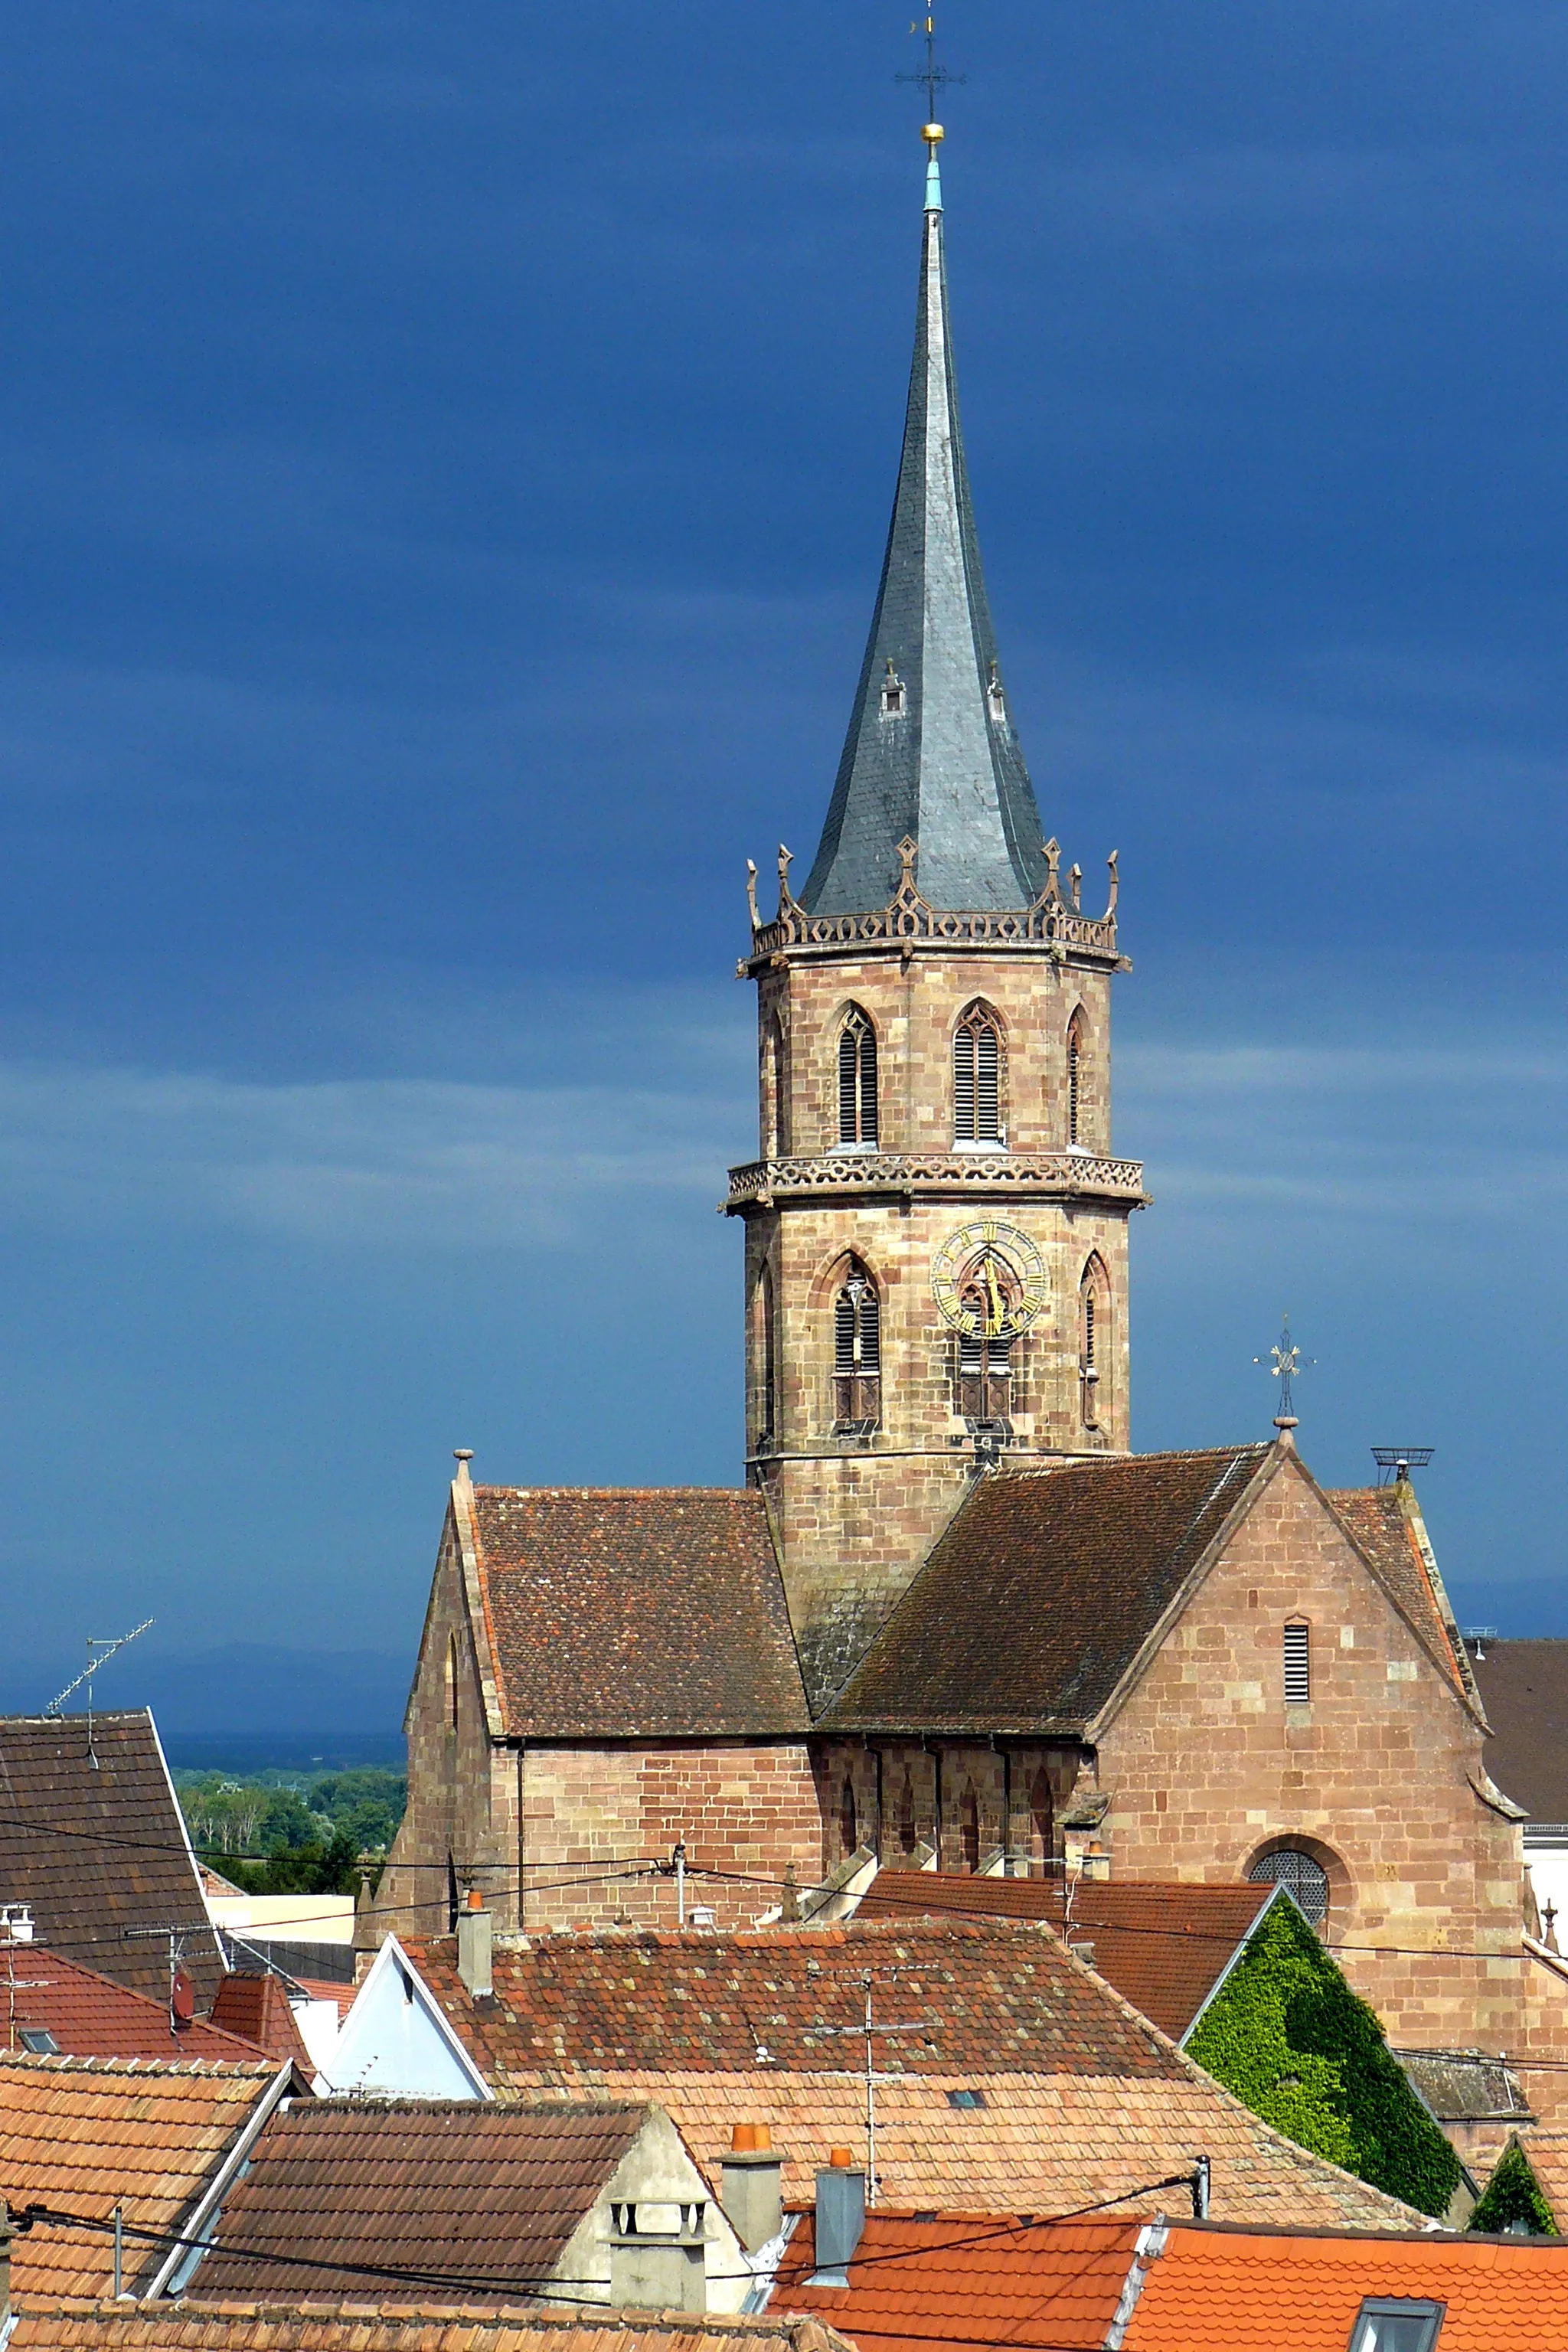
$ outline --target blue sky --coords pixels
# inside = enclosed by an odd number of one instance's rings
[[[0,15],[9,329],[0,378],[5,499],[0,649],[0,1434],[11,1704],[94,1633],[155,1613],[149,1657],[243,1641],[363,1653],[412,1650],[455,1444],[501,1481],[729,1481],[739,1472],[738,1234],[713,1214],[727,1160],[749,1153],[751,1010],[736,982],[745,856],[814,846],[849,707],[891,496],[915,293],[921,162],[908,13],[867,0],[540,6],[296,0],[57,0]],[[953,1],[945,176],[956,344],[976,505],[1011,695],[1047,822],[1091,877],[1118,847],[1132,974],[1119,989],[1117,1145],[1145,1159],[1156,1203],[1135,1233],[1134,1442],[1148,1447],[1268,1431],[1265,1352],[1286,1306],[1315,1367],[1300,1384],[1303,1451],[1330,1482],[1362,1481],[1374,1442],[1435,1444],[1423,1496],[1465,1617],[1568,1633],[1561,1548],[1568,1039],[1563,1026],[1568,15],[1542,4]]]

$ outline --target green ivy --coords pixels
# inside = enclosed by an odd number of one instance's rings
[[[1531,2234],[1555,2236],[1560,2233],[1550,2206],[1516,2136],[1510,2139],[1499,2160],[1483,2194],[1469,2219],[1468,2229],[1481,2232],[1503,2233],[1522,2222]]]
[[[1377,2015],[1351,1988],[1295,1904],[1284,1898],[1272,1904],[1187,2045],[1189,2054],[1245,2105],[1281,2134],[1433,2217],[1445,2215],[1462,2172],[1458,2158],[1391,2053]]]

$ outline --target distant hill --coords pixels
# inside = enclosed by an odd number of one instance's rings
[[[314,1650],[242,1643],[183,1653],[161,1648],[156,1629],[108,1663],[97,1676],[97,1704],[107,1710],[151,1706],[166,1745],[198,1740],[288,1741],[290,1746],[346,1741],[357,1750],[367,1740],[397,1745],[414,1662],[407,1653]],[[69,1658],[5,1659],[0,1669],[0,1712],[38,1712],[82,1667],[81,1654]],[[84,1694],[76,1693],[68,1703],[73,1713],[84,1705]]]

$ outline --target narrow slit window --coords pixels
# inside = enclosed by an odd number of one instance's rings
[[[993,1017],[977,1006],[965,1014],[954,1034],[953,1059],[954,1142],[996,1142],[1001,1140],[1001,1053],[999,1030]]]
[[[838,1057],[839,1143],[875,1146],[878,1139],[877,1055],[875,1033],[867,1016],[857,1006],[847,1014],[839,1034]]]
[[[892,658],[888,656],[880,691],[880,713],[885,718],[902,716],[906,706],[904,683],[896,671]]]
[[[1303,1705],[1310,1702],[1310,1645],[1309,1626],[1303,1623],[1287,1624],[1283,1631],[1283,1654],[1284,1696],[1287,1705]]]

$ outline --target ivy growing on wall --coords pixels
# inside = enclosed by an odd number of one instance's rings
[[[1474,2231],[1505,2233],[1521,2224],[1531,2234],[1559,2235],[1555,2220],[1535,2174],[1515,2136],[1503,2151],[1468,2225]]]
[[[1274,1901],[1186,2046],[1192,2057],[1257,2115],[1294,2141],[1430,2215],[1444,2216],[1461,2173],[1459,2159],[1389,2050],[1379,2019],[1351,1988],[1300,1912],[1287,1897]]]

